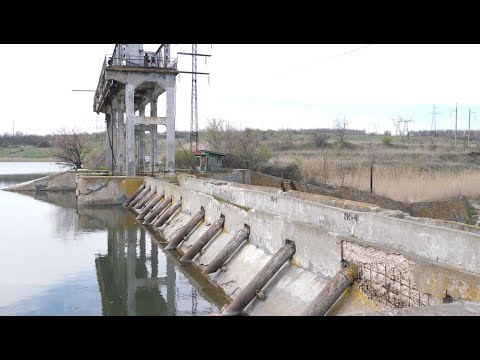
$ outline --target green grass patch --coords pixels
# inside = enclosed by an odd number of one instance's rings
[[[477,211],[471,204],[469,200],[465,197],[463,197],[463,199],[468,215],[468,219],[464,222],[469,225],[475,225],[478,220],[478,217],[479,215]]]
[[[22,147],[6,147],[1,149],[0,150],[0,157],[6,158],[10,157],[31,158],[47,158],[51,157],[49,152],[49,148]]]

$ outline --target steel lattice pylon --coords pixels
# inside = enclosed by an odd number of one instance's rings
[[[197,55],[197,44],[192,44],[192,78],[191,101],[191,112],[190,135],[190,150],[193,154],[193,152],[197,151],[198,143],[198,116],[197,93]]]

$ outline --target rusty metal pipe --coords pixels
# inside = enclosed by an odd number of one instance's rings
[[[147,204],[144,208],[139,214],[136,218],[138,220],[143,220],[144,218],[151,210],[153,208],[157,205],[158,205],[160,201],[163,197],[164,196],[164,192],[161,192],[163,193],[159,194]]]
[[[187,235],[203,220],[205,213],[205,209],[202,207],[200,211],[191,218],[189,222],[185,225],[175,234],[171,237],[165,249],[166,250],[174,250],[183,239]]]
[[[256,296],[257,292],[261,290],[283,265],[288,260],[295,254],[295,244],[291,242],[278,250],[266,264],[255,276],[242,291],[221,314],[223,316],[235,316],[240,314],[243,310],[252,300]]]
[[[149,187],[145,187],[134,200],[130,203],[128,207],[133,208],[140,200],[144,198],[144,196],[150,191],[150,187],[152,186],[147,186]]]
[[[342,294],[346,288],[350,286],[358,277],[358,268],[355,264],[351,263],[346,267],[342,268],[330,281],[322,290],[302,314],[304,316],[322,316],[326,313]]]
[[[156,194],[156,189],[154,189],[154,190],[148,193],[147,194],[141,201],[137,203],[137,205],[132,208],[135,210],[141,210],[145,204],[147,204]]]
[[[181,199],[180,199],[167,209],[153,224],[154,227],[159,227],[163,225],[176,211],[177,209],[181,207]]]
[[[143,225],[150,225],[155,219],[166,207],[172,200],[172,196],[169,196],[164,199],[164,201],[153,208],[150,214],[147,215],[144,220]]]
[[[244,227],[244,228],[237,232],[235,235],[228,243],[202,271],[203,274],[208,274],[216,272],[227,260],[243,242],[243,241],[247,239],[249,235],[249,231],[248,227]]]
[[[140,194],[140,193],[145,187],[146,186],[144,182],[134,193],[134,194],[127,199],[123,204],[123,206],[127,206],[132,202],[134,198]]]
[[[215,235],[217,232],[223,228],[224,221],[224,217],[221,215],[220,219],[216,220],[214,224],[209,227],[191,247],[187,251],[180,259],[180,261],[189,261],[193,259],[208,243]]]

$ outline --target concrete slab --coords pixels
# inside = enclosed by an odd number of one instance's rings
[[[302,313],[310,303],[329,281],[327,279],[286,263],[263,289],[265,299],[256,298],[245,308],[245,312],[249,315],[301,315]]]
[[[480,302],[461,301],[452,303],[430,306],[410,307],[399,309],[383,310],[358,314],[356,315],[373,316],[480,316]]]

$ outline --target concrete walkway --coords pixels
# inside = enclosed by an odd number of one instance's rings
[[[460,301],[456,302],[434,306],[406,307],[408,308],[382,310],[360,314],[356,314],[354,315],[375,316],[480,316],[480,302]]]

